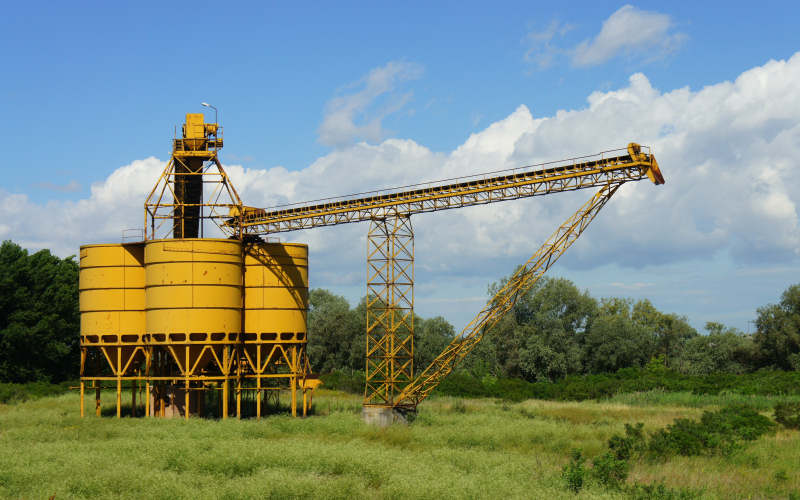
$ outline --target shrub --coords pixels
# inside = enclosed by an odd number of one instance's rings
[[[774,417],[776,421],[784,426],[784,427],[792,429],[800,429],[800,403],[780,403],[775,406],[774,413]]]
[[[705,412],[699,422],[688,419],[677,419],[664,429],[658,430],[652,435],[648,447],[649,457],[662,459],[675,454],[690,456],[717,453],[728,454],[736,448],[741,440],[753,440],[765,434],[774,432],[775,424],[752,408],[744,406],[730,406],[714,412]]]
[[[571,375],[555,382],[529,382],[521,379],[501,378],[478,378],[464,371],[455,372],[446,377],[436,390],[436,394],[460,397],[493,397],[514,401],[534,398],[539,399],[577,401],[608,398],[617,394],[661,390],[668,392],[691,392],[695,394],[715,395],[726,392],[745,395],[800,395],[800,372],[771,371],[767,370],[744,374],[715,373],[707,375],[684,375],[660,366],[653,365],[648,368],[626,368],[613,373],[581,375]]]
[[[616,458],[611,450],[593,459],[592,476],[604,486],[608,488],[619,489],[628,477],[629,467],[627,460]]]
[[[561,476],[565,483],[567,488],[574,493],[578,493],[582,489],[584,481],[585,469],[584,464],[585,460],[580,449],[573,449],[571,453],[571,459],[569,463],[563,467]]]
[[[27,401],[33,399],[61,394],[69,391],[70,384],[76,385],[78,382],[64,382],[57,384],[52,384],[45,382],[31,382],[23,384],[7,383],[0,383],[0,404],[8,404]]]
[[[685,489],[673,489],[666,487],[662,482],[650,485],[638,483],[626,489],[626,496],[633,500],[688,500],[700,497],[700,493]]]
[[[697,422],[682,418],[676,420],[664,429],[660,429],[652,435],[648,447],[648,453],[653,458],[663,459],[676,454],[687,456],[699,455],[711,447],[716,447],[717,443],[712,442],[712,437],[703,431],[702,426]]]
[[[610,438],[608,445],[615,458],[621,460],[627,460],[642,452],[646,446],[645,437],[643,431],[643,423],[638,423],[634,426],[629,424],[625,424],[625,436],[615,435]]]
[[[709,433],[732,437],[744,440],[754,440],[762,435],[774,432],[775,424],[766,417],[760,414],[753,408],[743,405],[733,405],[721,409],[715,412],[705,412],[701,418],[701,423]]]

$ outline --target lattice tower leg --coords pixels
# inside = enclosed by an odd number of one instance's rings
[[[413,297],[414,267],[414,245],[412,224],[409,216],[396,216],[371,220],[367,241],[366,367],[365,406],[394,407],[397,402],[396,398],[413,378],[413,336],[414,330]]]

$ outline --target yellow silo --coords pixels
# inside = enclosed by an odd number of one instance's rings
[[[261,335],[260,340],[305,340],[308,303],[308,246],[303,244],[273,243],[247,244],[245,256],[245,326],[244,331],[248,334],[278,334],[278,338]],[[245,340],[253,338],[245,336]]]
[[[240,332],[242,317],[242,263],[241,242],[237,240],[215,239],[167,239],[148,241],[145,246],[146,314],[147,334]]]
[[[143,255],[144,245],[140,243],[134,244],[108,244],[86,245],[80,247],[79,301],[81,314],[81,335],[126,334],[134,335],[143,333],[145,321],[145,300]]]
[[[256,242],[245,245],[244,342],[245,379],[254,383],[248,388],[256,391],[256,415],[260,417],[263,391],[278,389],[280,380],[284,378],[292,393],[292,412],[296,407],[296,390],[305,368],[307,336],[308,286],[308,246],[303,244],[273,243]]]
[[[129,381],[132,391],[131,406],[135,415],[137,394],[143,390],[146,416],[173,416],[205,413],[206,394],[220,395],[207,401],[219,404],[219,417],[229,417],[228,405],[235,397],[237,417],[245,416],[241,402],[253,403],[257,393],[260,414],[263,390],[291,390],[294,409],[298,385],[307,393],[306,314],[308,306],[308,253],[306,245],[252,242],[253,237],[232,226],[229,213],[242,214],[243,205],[216,155],[222,147],[222,129],[217,123],[206,124],[201,113],[189,113],[179,137],[174,137],[172,155],[145,203],[144,242],[118,245],[87,245],[81,249],[81,400],[83,404],[84,381],[90,381],[97,392],[98,415],[101,384],[116,381],[118,418],[121,414],[121,381]],[[212,222],[232,239],[197,238]],[[205,197],[204,189],[212,187],[210,199]]]
[[[153,415],[187,415],[199,410],[203,403],[192,397],[208,381],[223,382],[226,410],[228,381],[232,375],[232,347],[239,342],[242,325],[242,293],[243,289],[242,244],[237,240],[213,239],[166,239],[148,241],[145,247],[146,329],[148,342],[154,349],[154,372],[170,371],[169,366],[175,366],[174,377],[156,386],[154,396],[150,399]],[[184,382],[179,390],[176,383],[180,381]]]
[[[128,244],[101,244],[80,246],[79,300],[82,356],[81,363],[81,396],[86,381],[92,381],[99,391],[98,381],[108,377],[107,370],[111,372],[110,376],[116,378],[119,387],[121,378],[131,376],[135,370],[139,369],[145,359],[144,345],[145,321],[145,290],[144,247],[142,243]],[[95,365],[88,368],[95,376],[87,377],[87,363]],[[96,411],[100,412],[98,391]]]

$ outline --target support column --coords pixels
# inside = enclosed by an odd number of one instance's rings
[[[291,390],[291,412],[293,417],[297,417],[297,371],[298,373],[297,364],[297,350],[296,346],[293,346],[291,351],[292,353],[292,364],[291,369],[293,374],[290,378]]]
[[[136,405],[137,401],[136,394],[138,387],[138,382],[137,378],[132,380],[131,395],[131,417],[134,418],[136,417]]]
[[[221,418],[226,419],[228,415],[229,383],[230,373],[230,366],[229,362],[230,352],[230,345],[225,345],[223,352],[223,373],[224,377],[223,382],[221,402]]]
[[[261,420],[262,410],[262,379],[262,345],[260,342],[256,347],[256,364],[254,372],[255,372],[257,388],[257,397],[256,408],[257,420]]]
[[[95,387],[95,402],[96,404],[95,413],[97,417],[101,417],[101,388],[96,379],[93,383]]]
[[[242,392],[241,379],[237,377],[236,394],[236,413],[237,419],[241,419],[241,398]]]
[[[116,372],[117,379],[116,396],[116,416],[118,419],[121,418],[121,395],[122,389],[121,385],[122,367],[122,350],[121,346],[117,346],[117,365],[114,371]]]
[[[188,378],[185,381],[185,396],[184,403],[185,405],[184,409],[185,415],[185,420],[189,420],[190,412],[190,382]]]
[[[261,375],[256,375],[256,382],[257,385],[256,390],[256,412],[257,420],[261,420],[262,408],[261,402],[262,400],[261,379]]]
[[[184,368],[185,382],[184,406],[185,420],[189,420],[190,410],[190,378],[191,374],[190,351],[190,345],[187,344],[185,347],[185,364]]]
[[[145,350],[145,391],[144,395],[145,403],[145,417],[148,418],[151,416],[151,407],[150,403],[151,395],[151,389],[150,378],[152,375],[151,371],[153,354],[153,349],[151,345],[148,345]],[[149,342],[149,336],[146,336],[146,342]]]
[[[80,416],[83,418],[85,415],[85,384],[84,380],[85,372],[85,366],[87,355],[87,349],[81,345],[80,356],[80,406]]]
[[[395,215],[381,219],[371,220],[367,241],[367,286],[366,367],[365,406],[395,406],[396,398],[413,378],[413,335],[414,331],[413,314],[414,250],[413,231],[409,215]]]

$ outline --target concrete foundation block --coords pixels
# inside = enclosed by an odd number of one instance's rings
[[[386,407],[372,406],[363,406],[362,411],[362,418],[365,423],[382,427],[386,427],[395,424],[408,424],[410,420],[413,420],[413,416],[408,412]]]

